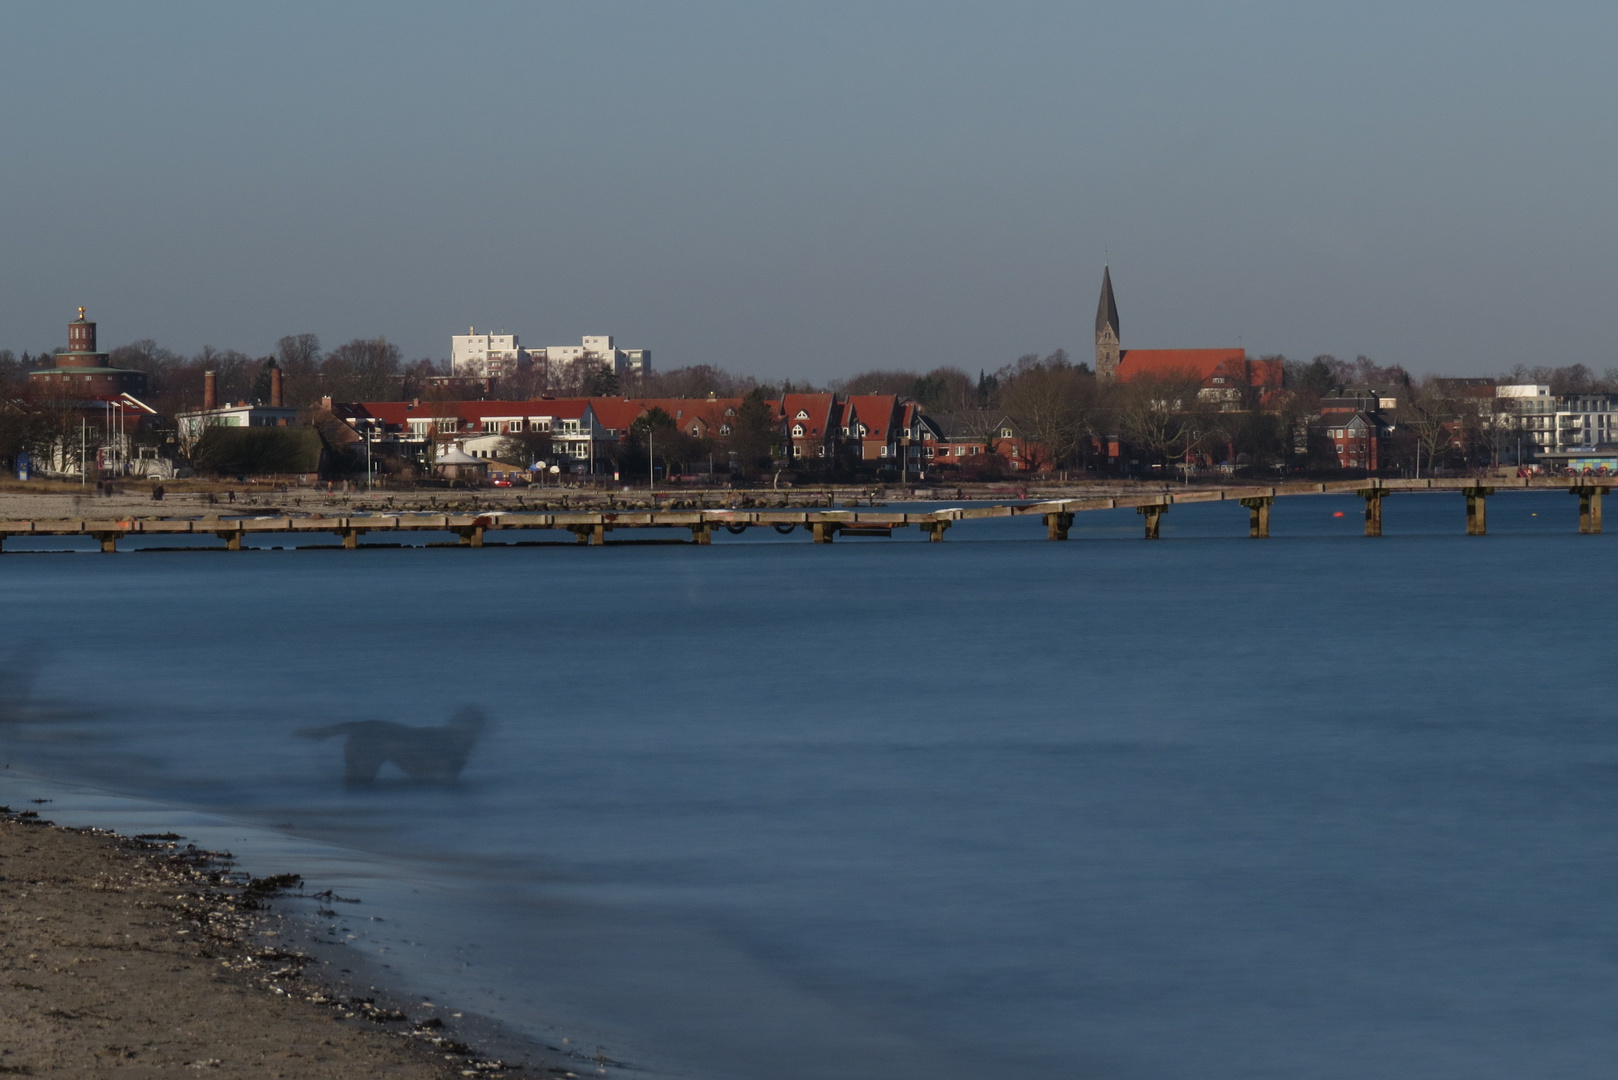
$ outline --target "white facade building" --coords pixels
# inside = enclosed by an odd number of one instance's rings
[[[1559,453],[1618,442],[1618,397],[1605,393],[1552,396],[1548,384],[1517,384],[1496,387],[1496,396],[1503,410],[1501,420],[1519,429],[1540,452]]]
[[[524,350],[515,334],[478,333],[470,327],[468,335],[452,335],[451,375],[464,378],[502,378],[514,376],[530,363],[539,365],[548,386],[582,382],[592,368],[608,369],[621,379],[648,374],[651,369],[650,349],[617,349],[612,335],[586,335],[579,346],[560,345]]]
[[[618,349],[612,335],[586,335],[579,346],[559,345],[531,351],[532,360],[544,363],[548,382],[555,384],[571,381],[581,381],[591,367],[610,370],[621,379],[647,374],[651,369],[651,352],[646,349]]]
[[[515,376],[527,358],[515,334],[478,333],[470,326],[468,335],[452,335],[451,373],[455,376],[469,378],[497,378]]]
[[[179,413],[175,416],[180,443],[188,452],[210,427],[288,427],[296,424],[299,410],[292,408],[243,404]]]

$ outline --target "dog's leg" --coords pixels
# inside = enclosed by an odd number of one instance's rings
[[[345,742],[345,781],[349,786],[373,783],[386,759],[386,751],[379,740],[352,733]]]

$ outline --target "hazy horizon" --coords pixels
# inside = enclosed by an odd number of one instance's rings
[[[1087,360],[1103,262],[1111,261],[1126,348],[1241,346],[1253,354],[1365,356],[1419,373],[1492,374],[1522,364],[1610,366],[1615,314],[1602,295],[1617,261],[1604,182],[1615,154],[1604,109],[1613,81],[1606,52],[1618,15],[1581,5],[1377,4],[1312,12],[1285,5],[834,5],[768,10],[743,5],[134,7],[89,3],[4,9],[4,288],[0,292],[0,349],[54,349],[81,303],[100,324],[104,348],[147,337],[184,354],[211,345],[263,356],[283,334],[315,332],[326,346],[383,334],[410,358],[448,356],[449,336],[470,326],[516,332],[526,346],[571,343],[592,332],[652,350],[656,369],[706,362],[767,378],[833,380],[868,368],[996,368],[1020,354],[1064,348]]]

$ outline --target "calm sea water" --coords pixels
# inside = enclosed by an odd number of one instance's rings
[[[1357,499],[1282,500],[1269,542],[1247,541],[1245,511],[1220,505],[1174,507],[1153,545],[1132,511],[1082,516],[1069,544],[1045,543],[1038,520],[958,525],[944,542],[720,536],[713,546],[0,556],[4,651],[39,657],[38,695],[63,711],[0,724],[0,751],[19,771],[80,784],[80,813],[94,813],[99,792],[138,797],[154,824],[202,811],[260,836],[255,873],[294,869],[363,899],[331,924],[335,937],[420,991],[662,1075],[763,1078],[1023,1075],[1147,1078],[1608,1077],[1618,1056],[1618,742],[1610,656],[1614,537],[1578,537],[1571,496],[1536,492],[1492,499],[1489,538],[1465,538],[1458,495],[1392,498],[1382,541],[1363,539]],[[343,787],[340,745],[293,738],[295,728],[353,718],[436,725],[470,701],[493,721],[457,786],[388,779],[367,791]]]

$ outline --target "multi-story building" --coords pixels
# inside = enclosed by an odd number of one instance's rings
[[[55,353],[53,367],[29,372],[30,387],[34,392],[81,399],[115,397],[122,394],[141,395],[147,391],[147,375],[143,372],[111,367],[108,353],[97,351],[97,324],[85,318],[85,308],[79,307],[79,317],[69,324],[68,350]]]
[[[97,324],[85,318],[85,308],[79,307],[77,319],[69,323],[68,348],[55,354],[53,366],[28,373],[29,391],[37,407],[49,403],[56,422],[56,436],[45,455],[31,463],[37,471],[57,475],[86,475],[95,471],[123,474],[137,465],[132,439],[138,430],[152,423],[158,414],[135,395],[147,392],[146,373],[113,367],[107,354],[97,350]]]
[[[1325,434],[1340,468],[1376,472],[1381,468],[1386,458],[1386,441],[1392,431],[1375,411],[1356,411],[1351,413],[1336,412],[1323,414],[1321,422],[1325,427]]]
[[[458,378],[471,379],[508,378],[517,374],[527,363],[528,357],[520,346],[517,334],[478,333],[474,327],[469,327],[468,335],[452,335],[451,375]]]
[[[1546,384],[1511,384],[1494,388],[1499,409],[1495,416],[1496,423],[1523,436],[1525,458],[1529,452],[1563,454],[1583,448],[1592,448],[1618,441],[1618,395],[1599,393],[1575,394],[1553,396]]]
[[[609,370],[620,379],[640,377],[651,372],[651,352],[646,349],[618,349],[612,335],[586,335],[579,346],[557,345],[529,351],[531,362],[542,364],[547,385],[563,385],[582,382],[592,370],[601,369]]]
[[[651,352],[647,349],[619,349],[611,335],[586,335],[578,346],[558,345],[527,349],[521,347],[518,334],[479,332],[470,327],[467,335],[452,335],[451,378],[457,380],[508,379],[534,365],[539,367],[545,386],[564,386],[581,384],[593,369],[608,369],[621,380],[643,376],[651,371]]]

